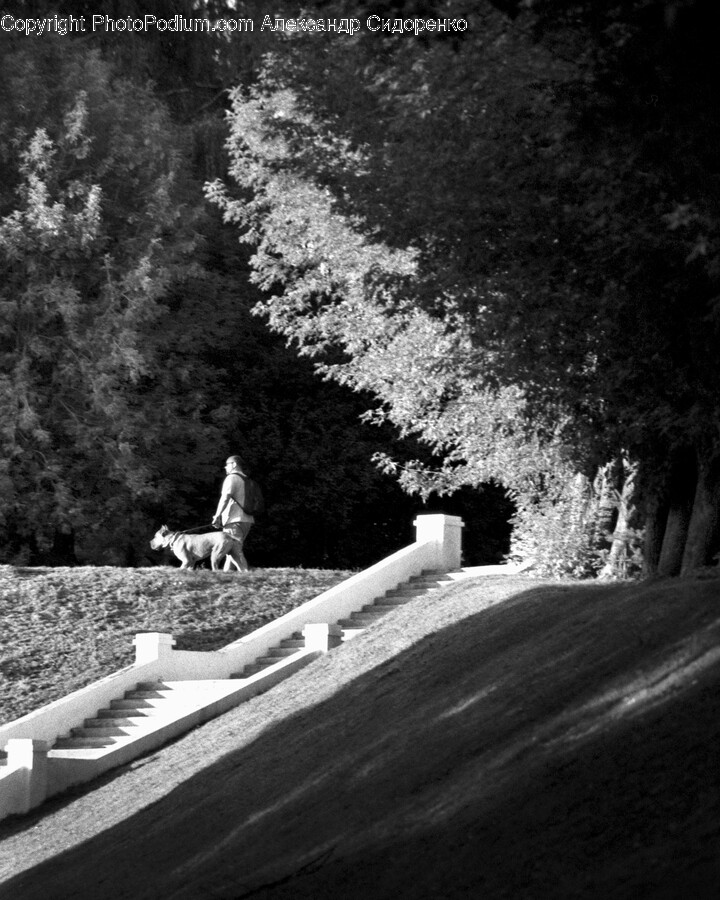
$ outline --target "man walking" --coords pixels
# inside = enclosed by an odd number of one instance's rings
[[[245,467],[241,457],[234,455],[228,458],[225,465],[226,476],[223,482],[220,499],[212,523],[214,527],[221,528],[239,542],[242,565],[237,564],[230,556],[225,557],[224,570],[228,571],[235,565],[243,571],[247,571],[249,567],[242,549],[245,540],[251,528],[255,521],[254,517],[245,511],[246,479]]]

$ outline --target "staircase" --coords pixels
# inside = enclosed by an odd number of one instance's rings
[[[411,577],[409,581],[394,589],[386,591],[384,596],[369,604],[364,605],[359,611],[352,613],[347,619],[342,619],[337,623],[343,628],[343,641],[347,641],[359,634],[368,626],[379,620],[389,612],[398,607],[428,593],[439,590],[453,582],[451,575],[431,570],[424,570],[421,575]]]
[[[305,651],[304,646],[289,657],[274,657],[272,663],[257,674],[220,679],[139,682],[134,690],[126,691],[123,697],[111,701],[108,707],[99,710],[96,715],[57,739],[48,753],[53,760],[65,760],[68,767],[74,761],[96,760],[98,765],[96,774],[131,760],[147,750],[152,749],[225,712],[237,705],[269,689],[315,659],[320,653]]]
[[[53,751],[103,750],[132,742],[142,735],[155,732],[222,699],[232,692],[227,686],[225,680],[166,682],[162,681],[139,683],[135,690],[125,692],[122,698],[111,701],[109,707],[98,711],[96,717],[85,719],[82,726],[72,728],[69,735],[59,738],[52,747]]]
[[[107,759],[101,770],[119,765],[149,748],[154,747],[216,716],[249,698],[265,691],[317,657],[318,653],[307,653],[303,633],[295,632],[242,670],[226,679],[139,682],[134,690],[126,691],[123,697],[111,701],[109,706],[56,740],[50,751],[51,758],[70,760]],[[349,640],[394,609],[430,592],[440,590],[453,580],[450,576],[432,571],[425,571],[340,621],[343,642]]]
[[[236,674],[229,676],[232,678],[247,678],[260,672],[275,664],[281,659],[291,657],[301,649],[305,647],[305,641],[301,632],[294,632],[291,637],[283,640],[276,646],[270,649],[266,656],[259,657],[254,663],[246,665],[240,674]]]
[[[385,592],[384,596],[352,613],[349,618],[339,620],[337,624],[341,626],[343,643],[364,631],[367,626],[372,624],[394,609],[418,597],[439,589],[453,582],[452,576],[427,569],[421,575],[411,577],[409,581],[397,588]],[[301,632],[296,632],[268,651],[267,655],[259,658],[253,663],[245,666],[241,674],[233,675],[230,678],[245,678],[256,674],[277,663],[279,659],[291,656],[306,645]]]
[[[274,620],[218,650],[207,652],[174,649],[172,634],[142,631],[134,636],[135,663],[8,723],[0,724],[0,820],[9,815],[26,812],[74,785],[88,782],[104,772],[131,761],[274,686],[322,654],[357,635],[394,608],[460,578],[461,552],[462,519],[453,515],[421,513],[414,521],[415,541]]]

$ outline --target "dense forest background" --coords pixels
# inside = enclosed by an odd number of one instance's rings
[[[409,541],[415,512],[439,509],[464,516],[467,564],[534,557],[539,571],[583,576],[674,575],[714,563],[720,546],[720,411],[718,251],[718,122],[710,3],[699,0],[608,2],[364,2],[353,12],[364,25],[355,35],[261,29],[263,5],[156,0],[155,17],[252,17],[254,31],[26,34],[0,29],[0,558],[9,563],[143,565],[155,560],[147,542],[159,523],[190,528],[211,520],[227,454],[241,452],[267,493],[268,513],[248,540],[252,564],[361,567]],[[467,28],[414,32],[366,29],[368,15],[395,23],[417,18],[467,22]],[[143,16],[147,6],[120,0],[73,5],[72,15]],[[70,14],[50,2],[10,2],[3,14],[21,18]],[[311,16],[340,22],[340,4],[320,2]],[[270,16],[299,16],[299,9],[280,2]]]

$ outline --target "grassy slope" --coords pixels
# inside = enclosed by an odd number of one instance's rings
[[[179,650],[216,650],[305,602],[347,577],[349,573],[331,570],[273,569],[256,570],[242,575],[205,570],[191,571],[168,567],[129,569],[104,567],[54,568],[18,568],[0,565],[0,723],[10,721],[134,662],[133,636],[140,631],[172,632]]]
[[[290,680],[88,790],[51,803],[40,813],[0,826],[0,898],[16,900],[113,897],[117,900],[161,898],[434,898],[651,898],[718,897],[720,882],[720,580],[652,583],[638,586],[538,584],[522,578],[486,578],[456,585],[442,599],[424,598],[399,609],[345,647],[313,663]]]

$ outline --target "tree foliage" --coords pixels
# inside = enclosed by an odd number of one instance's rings
[[[522,512],[570,495],[575,471],[590,476],[610,459],[628,454],[642,463],[638,483],[645,512],[654,503],[666,544],[678,547],[686,568],[708,561],[717,537],[711,511],[718,506],[718,369],[713,360],[718,322],[717,208],[708,185],[717,139],[717,117],[712,108],[708,42],[702,39],[704,7],[673,18],[666,3],[603,6],[527,3],[512,22],[487,3],[475,3],[468,31],[456,40],[412,40],[361,34],[346,43],[319,36],[290,36],[268,60],[256,87],[234,93],[229,148],[237,195],[215,183],[210,194],[255,246],[255,281],[271,294],[257,308],[339,382],[376,394],[381,406],[372,413],[427,441],[444,458],[439,473],[417,465],[402,472],[405,486],[427,492],[496,479],[508,487]],[[671,537],[672,508],[685,503],[685,536]],[[702,493],[705,522],[690,522],[693,490]],[[689,45],[700,38],[691,67]],[[671,496],[684,473],[678,502]],[[664,566],[671,575],[681,563]],[[452,3],[437,8],[450,15]]]
[[[137,405],[138,386],[158,363],[150,336],[163,315],[160,303],[185,236],[176,230],[173,242],[165,237],[179,211],[177,141],[163,108],[150,95],[113,77],[98,55],[69,51],[48,43],[41,52],[20,50],[3,58],[3,157],[5,173],[0,224],[0,261],[2,265],[2,453],[5,490],[4,521],[15,541],[47,548],[55,535],[132,512],[132,502],[156,492],[138,445],[151,437],[152,410]]]
[[[2,268],[0,339],[0,547],[5,561],[40,563],[82,562],[132,564],[164,561],[147,550],[148,539],[163,520],[184,528],[208,525],[222,478],[222,464],[227,454],[241,451],[262,483],[269,502],[268,515],[250,537],[250,561],[260,565],[365,565],[412,539],[412,519],[418,505],[369,462],[373,454],[395,444],[394,434],[365,426],[358,420],[367,400],[315,377],[310,366],[248,312],[260,295],[249,285],[246,255],[201,195],[201,178],[218,168],[212,147],[197,146],[198,121],[183,122],[188,111],[207,102],[208,87],[182,80],[184,105],[170,108],[157,96],[171,85],[172,60],[157,58],[159,86],[143,85],[148,48],[111,44],[104,55],[84,43],[50,39],[34,42],[7,41],[0,68],[0,264]],[[505,548],[497,540],[489,550],[477,545],[470,560],[497,560]],[[464,504],[471,518],[477,503]]]
[[[46,561],[76,549],[83,561],[141,561],[150,527],[165,519],[186,526],[203,522],[214,505],[225,454],[242,451],[268,490],[273,515],[251,538],[258,561],[350,566],[369,562],[395,540],[417,506],[392,484],[479,522],[483,503],[509,509],[501,484],[514,502],[516,553],[544,555],[549,572],[591,574],[634,565],[640,527],[645,526],[645,570],[671,574],[709,562],[720,545],[720,395],[715,351],[718,327],[717,113],[707,4],[640,0],[619,4],[542,0],[458,5],[453,0],[423,6],[420,14],[469,18],[467,32],[416,37],[362,31],[357,35],[135,35],[37,39],[4,35],[0,69],[0,544],[7,559]],[[208,189],[229,222],[222,227],[200,191],[202,180],[221,174],[229,157],[231,182]],[[416,15],[417,6],[399,2],[361,5],[361,14]],[[224,90],[234,82],[228,146],[222,149]],[[187,0],[163,0],[155,15],[191,14]],[[41,16],[53,10],[42,2],[7,7]],[[111,15],[135,13],[131,3],[99,5]],[[235,11],[218,2],[202,8],[210,18]],[[237,247],[230,231],[238,226],[253,251]],[[254,307],[280,336],[272,336],[250,312]],[[309,358],[297,360],[283,338]],[[97,12],[82,3],[73,14]]]

